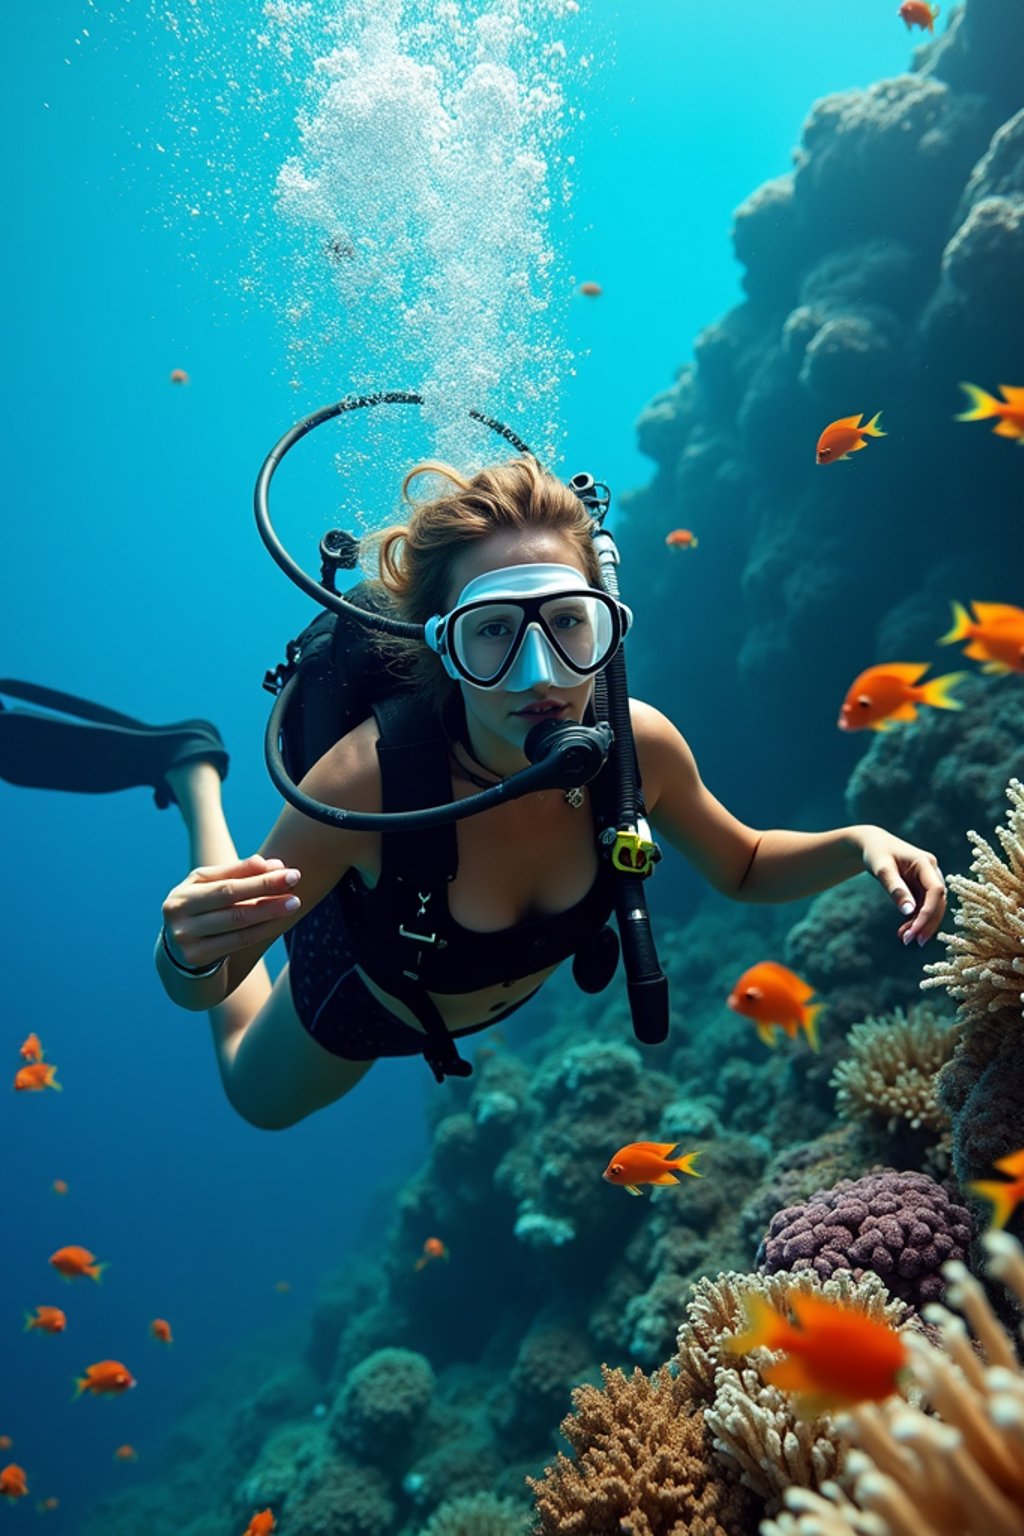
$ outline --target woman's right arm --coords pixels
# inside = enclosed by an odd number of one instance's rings
[[[198,867],[170,892],[163,905],[164,930],[173,953],[185,965],[202,968],[224,957],[227,963],[210,978],[188,978],[176,970],[157,942],[157,970],[171,1000],[190,1011],[207,1011],[232,996],[272,944],[321,902],[350,868],[374,866],[378,834],[332,828],[286,806],[256,856],[235,862]],[[381,796],[376,723],[371,719],[358,726],[324,755],[302,780],[300,787],[314,799],[360,811],[380,813]],[[296,897],[301,905],[289,912],[284,903]]]

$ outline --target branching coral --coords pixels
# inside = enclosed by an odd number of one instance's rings
[[[926,966],[922,989],[942,986],[960,1003],[959,1012],[968,1025],[991,1014],[1005,1016],[1008,1023],[1021,1024],[1024,981],[1024,784],[1014,777],[1006,789],[1011,806],[1006,827],[997,827],[996,835],[1008,861],[1005,865],[988,842],[973,830],[967,834],[974,851],[970,877],[953,875],[948,884],[960,902],[954,923],[960,933],[938,935],[948,948],[944,959]]]
[[[786,1499],[790,1512],[762,1525],[762,1536],[922,1536],[1024,1536],[1024,1374],[1012,1337],[996,1318],[979,1283],[959,1263],[946,1265],[947,1297],[968,1322],[978,1344],[972,1346],[963,1319],[936,1305],[928,1308],[928,1321],[939,1330],[941,1350],[921,1338],[912,1339],[910,1372],[930,1413],[895,1399],[880,1407],[860,1406],[837,1422],[843,1438],[861,1449],[850,1452],[847,1465],[850,1498],[830,1483],[817,1495],[795,1490]],[[1002,1280],[1024,1306],[1024,1256],[1020,1244],[1003,1232],[986,1237],[989,1276]]]
[[[1024,1145],[1024,855],[1024,784],[1012,778],[1006,791],[1011,804],[1007,824],[995,830],[1007,862],[975,832],[968,833],[974,852],[970,876],[952,876],[949,884],[958,901],[954,933],[938,935],[948,948],[944,959],[927,966],[922,988],[943,986],[956,1001],[963,1032],[952,1061],[942,1070],[938,1093],[952,1113],[954,1168],[960,1183],[988,1177],[994,1160]]]
[[[649,1377],[637,1367],[631,1377],[603,1366],[604,1388],[582,1386],[573,1393],[574,1411],[562,1422],[561,1430],[575,1452],[575,1459],[559,1453],[556,1464],[547,1468],[543,1479],[526,1479],[536,1498],[536,1536],[728,1536],[748,1528],[753,1502],[748,1491],[719,1477],[709,1453],[709,1437],[702,1410],[693,1407],[684,1384],[663,1368]]]
[[[696,1402],[705,1408],[705,1421],[723,1469],[776,1507],[783,1491],[790,1486],[815,1487],[836,1474],[841,1458],[838,1437],[829,1416],[801,1420],[785,1392],[763,1382],[758,1371],[747,1359],[727,1351],[724,1341],[745,1329],[747,1298],[755,1294],[779,1308],[790,1291],[813,1292],[855,1306],[871,1319],[897,1328],[906,1324],[912,1313],[905,1304],[891,1296],[874,1273],[857,1280],[844,1271],[823,1283],[808,1271],[765,1276],[731,1273],[701,1280],[695,1287],[679,1336],[674,1368]]]
[[[831,1081],[837,1091],[836,1106],[842,1119],[883,1120],[891,1133],[904,1124],[915,1130],[926,1129],[940,1134],[949,1127],[949,1115],[936,1098],[935,1081],[938,1071],[951,1058],[957,1034],[957,1025],[922,1006],[912,1006],[905,1014],[902,1009],[858,1023],[848,1032],[849,1053],[834,1070]]]

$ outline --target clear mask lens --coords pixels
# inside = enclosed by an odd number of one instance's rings
[[[452,630],[451,645],[467,674],[485,684],[499,676],[512,654],[521,645],[528,623],[538,624],[556,659],[585,677],[606,660],[613,642],[613,621],[608,606],[599,599],[578,593],[553,596],[539,604],[531,604],[531,613],[512,599],[478,604],[459,616]]]

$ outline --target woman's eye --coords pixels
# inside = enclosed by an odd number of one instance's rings
[[[482,626],[478,632],[480,638],[487,639],[496,639],[503,638],[509,634],[509,627],[504,621],[493,621]]]

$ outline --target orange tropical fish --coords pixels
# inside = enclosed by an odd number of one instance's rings
[[[184,385],[190,383],[189,376],[185,370],[180,368],[175,368],[171,370],[169,377],[171,383],[175,385]]]
[[[134,1462],[138,1460],[138,1454],[134,1447],[129,1444],[124,1444],[117,1447],[114,1453],[114,1459],[121,1462]]]
[[[679,1144],[663,1144],[643,1141],[629,1144],[621,1148],[613,1157],[602,1175],[606,1181],[625,1188],[632,1195],[642,1195],[641,1184],[663,1185],[680,1183],[675,1172],[684,1173],[693,1177],[701,1177],[693,1165],[700,1151],[690,1152],[676,1159],[669,1158]]]
[[[727,1006],[755,1022],[758,1036],[766,1046],[774,1047],[776,1043],[775,1029],[782,1029],[790,1039],[795,1039],[800,1028],[804,1029],[809,1044],[816,1052],[819,1048],[817,1018],[825,1004],[808,1004],[815,989],[786,967],[774,961],[763,961],[746,970],[735,984],[727,999]]]
[[[15,1500],[28,1494],[28,1485],[25,1470],[16,1464],[12,1463],[0,1469],[0,1495],[13,1502]]]
[[[955,600],[952,604],[954,619],[953,628],[938,640],[940,644],[951,644],[965,639],[971,642],[963,648],[965,656],[985,663],[981,670],[988,674],[1004,674],[1011,671],[1024,672],[1024,610],[1013,605],[971,602],[974,618]]]
[[[292,1283],[284,1278],[274,1283],[274,1290],[281,1294],[286,1294],[290,1292],[292,1288]]]
[[[254,1514],[242,1536],[268,1536],[276,1529],[276,1523],[270,1508],[261,1512]]]
[[[822,433],[817,443],[816,462],[820,465],[828,464],[845,460],[853,453],[867,447],[866,436],[881,437],[887,435],[877,426],[882,412],[877,412],[867,424],[862,426],[862,414],[839,419],[829,424]]]
[[[32,1031],[20,1047],[20,1055],[25,1061],[36,1063],[43,1061],[44,1051],[42,1045],[37,1035]]]
[[[667,547],[676,547],[697,548],[699,540],[689,529],[679,528],[669,532],[664,540]]]
[[[51,1512],[59,1508],[59,1499],[55,1496],[49,1496],[36,1504],[37,1512],[42,1513]]]
[[[930,33],[934,33],[934,22],[940,14],[940,9],[938,5],[932,6],[924,0],[903,0],[897,13],[904,21],[909,31],[915,26]]]
[[[878,731],[889,730],[893,722],[915,720],[919,705],[955,710],[963,709],[963,705],[951,692],[968,674],[964,672],[951,673],[919,683],[930,664],[892,662],[871,667],[858,675],[850,686],[841,708],[837,723],[840,730],[853,731],[868,728]]]
[[[99,1282],[103,1271],[108,1267],[108,1263],[97,1263],[95,1256],[88,1250],[78,1245],[69,1245],[58,1250],[49,1258],[49,1263],[68,1280],[87,1276]]]
[[[95,1396],[108,1395],[117,1395],[135,1387],[137,1383],[126,1367],[121,1362],[114,1360],[105,1360],[90,1365],[82,1376],[75,1379],[76,1389],[73,1400],[87,1392],[91,1393]]]
[[[173,1344],[172,1330],[168,1321],[162,1318],[156,1318],[151,1322],[149,1330],[152,1337],[166,1345]]]
[[[579,294],[588,297],[596,297],[601,296],[603,290],[601,285],[593,281],[584,281],[579,286],[578,290]]]
[[[449,1260],[449,1253],[443,1241],[436,1237],[429,1237],[424,1241],[422,1253],[415,1262],[414,1270],[419,1271],[433,1260],[440,1259]]]
[[[766,1298],[752,1295],[746,1299],[748,1330],[725,1340],[729,1352],[742,1355],[757,1347],[786,1351],[787,1359],[761,1368],[762,1379],[783,1390],[797,1393],[801,1412],[809,1416],[867,1401],[881,1401],[899,1391],[898,1376],[907,1363],[907,1351],[901,1337],[888,1326],[870,1319],[851,1305],[791,1289],[785,1297],[796,1323],[775,1309]]]
[[[35,1307],[35,1314],[25,1311],[25,1318],[24,1331],[37,1331],[55,1334],[65,1331],[66,1327],[66,1317],[64,1312],[56,1307],[45,1305]]]
[[[961,382],[959,387],[967,393],[971,402],[971,409],[955,417],[956,421],[972,421],[998,417],[998,423],[993,430],[994,434],[1015,440],[1020,444],[1024,443],[1024,386],[997,385],[1004,399],[1000,400],[971,383]]]
[[[0,1450],[11,1450],[13,1443],[13,1439],[9,1436],[5,1434],[0,1435]]]
[[[19,1091],[28,1091],[35,1092],[50,1089],[58,1092],[63,1091],[62,1086],[56,1079],[57,1068],[54,1064],[42,1061],[29,1064],[18,1070],[14,1079],[14,1090]]]
[[[68,1185],[65,1180],[58,1178],[53,1181],[52,1188],[54,1193],[62,1196],[68,1194]]]
[[[995,1161],[994,1168],[1011,1176],[1007,1181],[974,1181],[968,1183],[967,1188],[992,1203],[992,1227],[997,1228],[1004,1227],[1018,1205],[1024,1198],[1024,1149]]]

